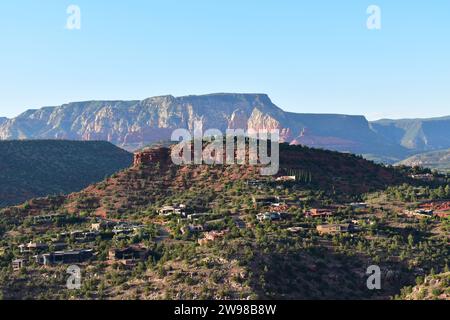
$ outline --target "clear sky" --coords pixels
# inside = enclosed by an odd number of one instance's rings
[[[98,0],[15,0],[0,2],[0,116],[13,117],[27,109],[75,101],[97,99],[138,99],[165,94],[182,95],[227,92],[267,93],[277,105],[286,110],[297,112],[363,114],[370,119],[437,116],[450,115],[450,0],[327,0],[141,0],[114,1]],[[67,8],[71,3],[81,8],[81,30],[66,30]],[[381,8],[381,30],[367,30],[367,7],[373,4]]]

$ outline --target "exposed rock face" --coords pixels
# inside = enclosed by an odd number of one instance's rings
[[[219,129],[224,133],[226,129],[261,130],[279,129],[282,142],[297,143],[334,150],[388,157],[395,162],[408,156],[409,152],[400,141],[391,138],[388,132],[392,126],[378,123],[372,125],[362,116],[315,114],[300,114],[285,112],[272,103],[266,94],[210,94],[212,95],[178,97],[168,96],[154,97],[139,101],[93,101],[69,103],[58,107],[48,107],[37,110],[29,110],[13,119],[0,119],[0,140],[27,139],[106,140],[128,150],[134,151],[158,141],[169,140],[174,130],[182,128],[192,131],[196,122],[201,121],[204,130],[211,129]],[[450,147],[450,141],[442,135],[437,145]],[[301,137],[301,133],[307,127],[310,133]],[[426,129],[430,136],[433,132],[423,127],[422,131]]]
[[[172,96],[153,97],[142,101],[94,101],[71,103],[58,107],[27,111],[16,118],[0,122],[0,140],[23,139],[60,139],[83,140],[105,140],[127,149],[135,150],[156,141],[168,140],[175,129],[182,128],[193,130],[195,121],[202,121],[204,130],[212,128],[224,131],[228,128],[241,128],[247,130],[249,126],[250,117],[254,114],[251,126],[255,128],[281,126],[276,118],[284,118],[284,112],[273,104],[266,95],[258,94],[216,94],[201,96],[191,96],[176,98]],[[264,118],[266,123],[257,124],[258,118]]]
[[[147,165],[157,163],[161,163],[163,164],[168,162],[170,158],[170,148],[160,147],[158,148],[148,149],[138,152],[137,151],[134,155],[134,165],[135,167],[143,165]]]

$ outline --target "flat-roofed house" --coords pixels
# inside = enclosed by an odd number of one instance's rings
[[[350,224],[329,224],[325,225],[320,225],[316,227],[317,231],[322,235],[331,234],[336,234],[345,233],[350,231]]]
[[[122,249],[113,249],[109,250],[109,258],[110,262],[117,262],[122,264],[126,266],[134,266],[138,262],[145,261],[150,254],[149,250],[143,247],[137,246],[132,246]]]
[[[280,199],[278,196],[253,196],[252,199],[255,208],[266,206],[270,206],[274,204],[279,203]]]
[[[36,262],[39,264],[46,265],[46,266],[58,264],[64,264],[79,263],[84,262],[89,259],[93,256],[93,252],[92,248],[87,250],[81,250],[61,251],[53,252],[35,256]]]

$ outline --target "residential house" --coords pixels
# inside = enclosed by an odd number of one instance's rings
[[[281,220],[281,214],[278,212],[267,212],[263,213],[259,213],[257,216],[258,221],[262,222],[267,221],[276,221]]]
[[[91,224],[91,230],[99,232],[102,231],[109,229],[113,229],[119,222],[109,220],[101,219],[100,221]]]
[[[186,227],[182,227],[181,229],[181,233],[184,234],[188,232],[194,233],[203,232],[204,230],[204,229],[203,225],[195,225],[191,224]]]
[[[310,210],[305,212],[305,216],[308,217],[312,218],[321,217],[329,217],[334,215],[335,214],[335,210],[327,208],[320,209],[316,208]]]
[[[41,251],[48,250],[49,246],[47,244],[43,243],[35,243],[31,242],[26,244],[21,244],[18,246],[20,251],[20,253],[33,253]]]
[[[50,253],[43,254],[35,256],[36,263],[47,266],[51,265],[60,264],[64,264],[79,263],[84,262],[89,259],[93,256],[93,252],[92,248],[87,250],[80,250],[62,251],[58,251]]]
[[[274,204],[279,203],[280,199],[278,196],[253,196],[252,199],[255,208],[273,205]]]
[[[197,221],[201,219],[202,218],[206,218],[212,215],[211,213],[193,213],[195,214],[191,214],[187,215],[187,219],[191,221]]]
[[[348,205],[354,209],[364,209],[368,208],[368,204],[366,203],[361,202],[359,203],[351,203]]]
[[[184,216],[186,213],[186,206],[182,204],[178,205],[172,206],[165,206],[158,210],[159,215],[164,216],[180,215]]]
[[[125,235],[133,233],[138,231],[144,228],[144,225],[122,222],[114,227],[112,231],[115,235],[121,235],[125,234]]]
[[[434,210],[424,209],[419,209],[411,211],[409,210],[404,211],[404,214],[411,217],[424,218],[428,218],[433,216]]]
[[[38,253],[49,249],[50,245],[43,243],[35,243],[31,242],[27,244],[22,244],[18,246],[21,253]],[[65,249],[68,245],[65,243],[52,243],[51,245],[54,249],[59,250]]]
[[[117,262],[122,264],[126,266],[133,266],[142,261],[146,261],[151,252],[146,248],[139,246],[131,246],[123,249],[113,249],[109,250],[109,259],[110,263]]]
[[[58,235],[58,239],[63,239],[72,238],[77,242],[90,242],[95,240],[96,238],[100,233],[96,231],[86,231],[88,232],[76,230],[78,231],[73,231],[69,232],[61,233]]]
[[[329,224],[325,225],[320,225],[316,227],[316,228],[320,235],[333,234],[345,233],[350,231],[350,224]]]

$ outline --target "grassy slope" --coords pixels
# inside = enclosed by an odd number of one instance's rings
[[[132,161],[132,155],[106,142],[45,141],[1,141],[0,146],[0,207],[19,203],[31,198],[55,194],[68,193],[80,190],[92,183],[97,182],[117,171],[129,166]]]

